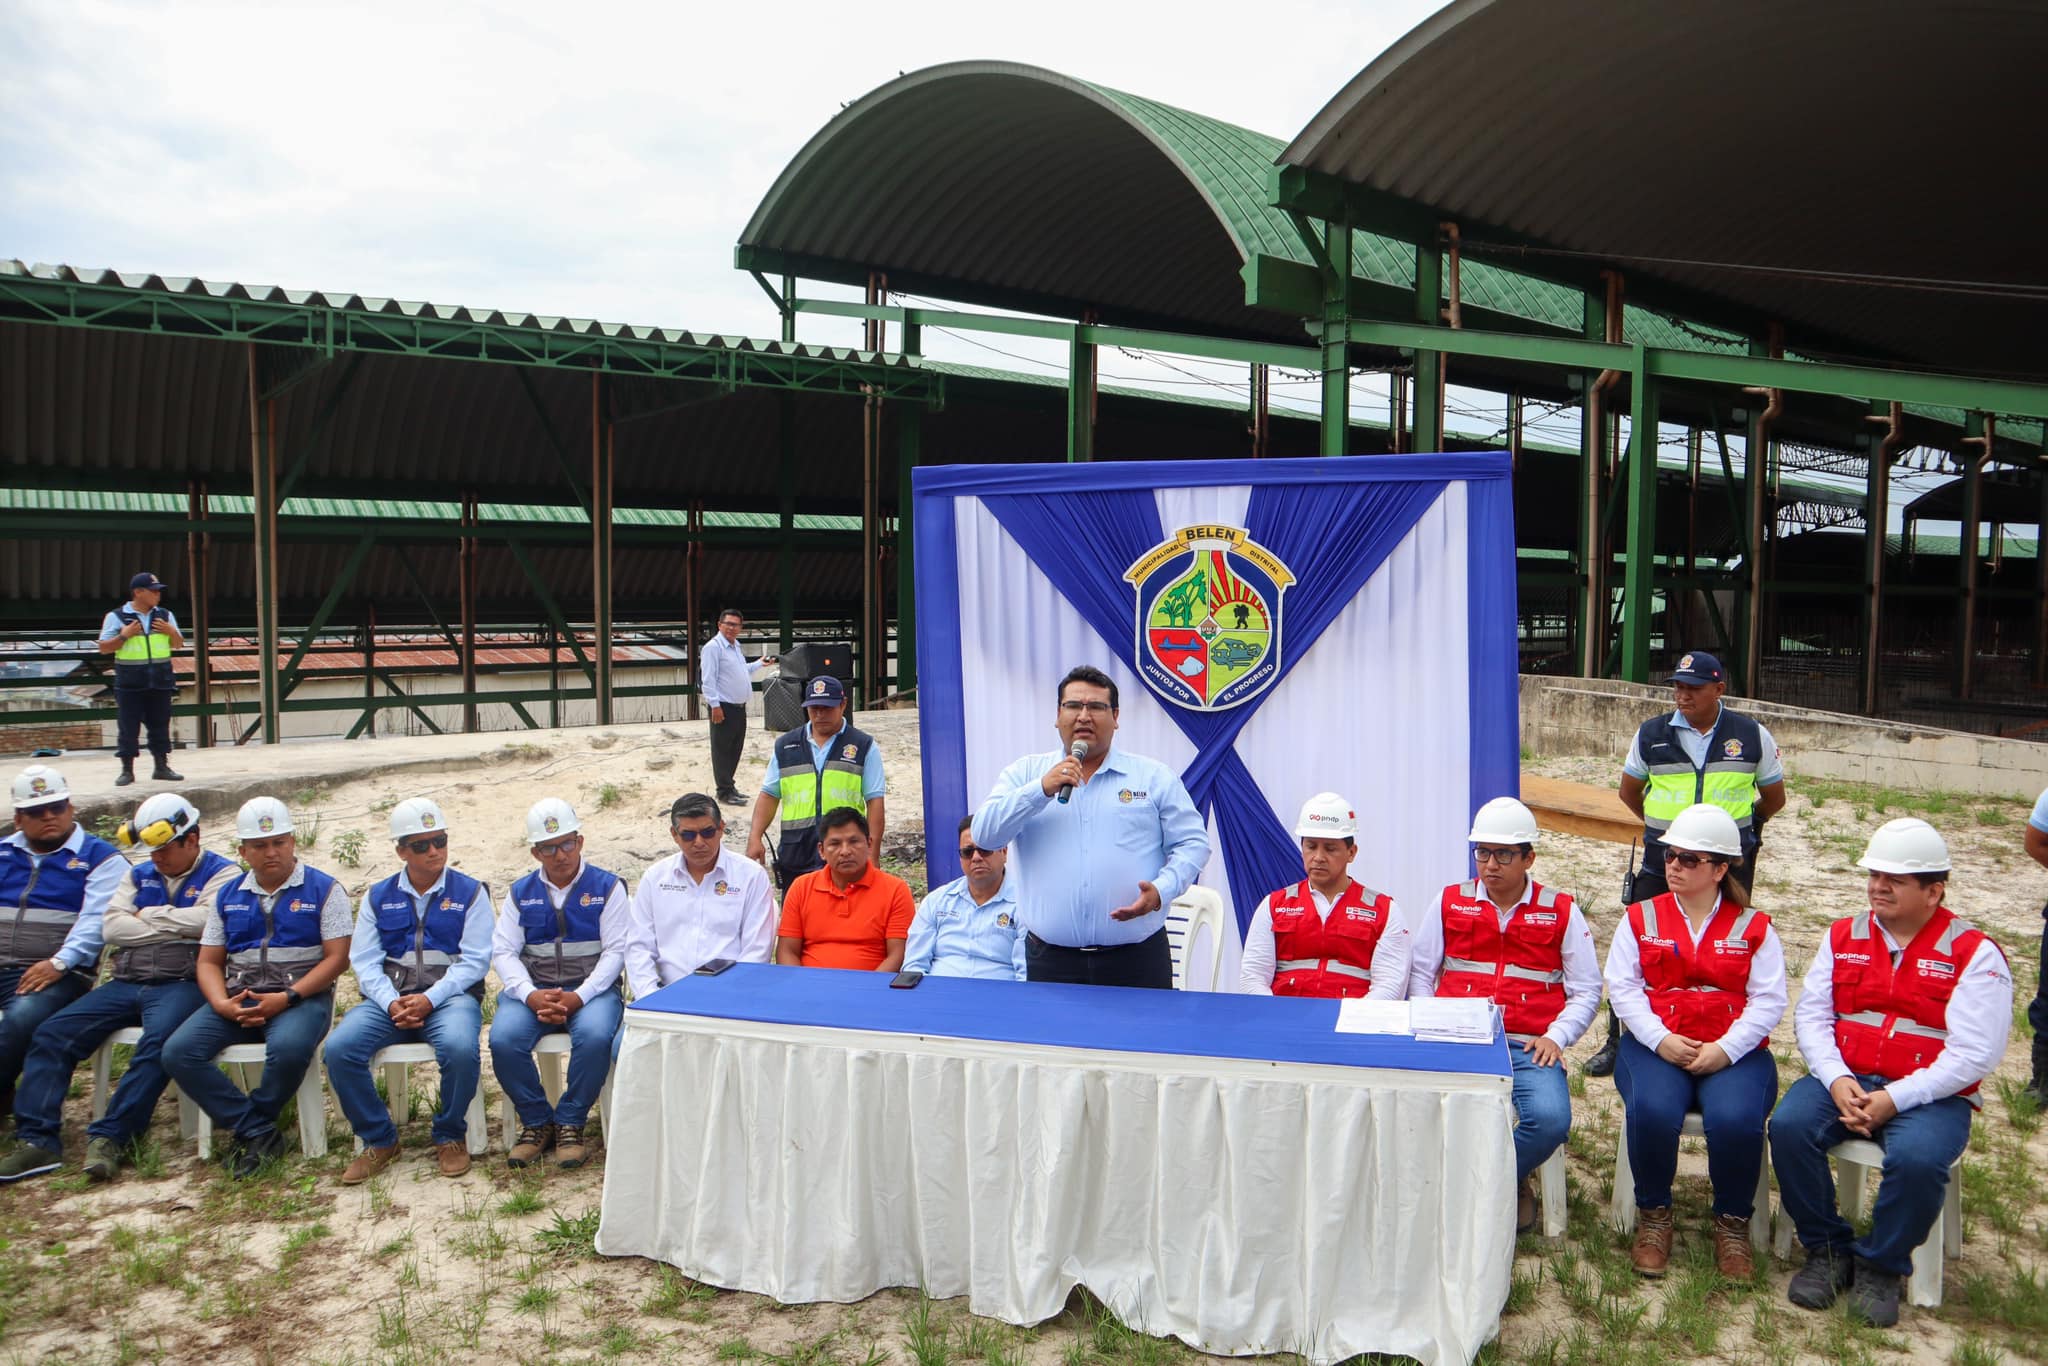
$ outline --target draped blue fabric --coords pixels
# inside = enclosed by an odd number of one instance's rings
[[[1216,713],[1166,707],[1198,753],[1182,777],[1194,802],[1217,826],[1241,933],[1263,895],[1302,876],[1298,842],[1276,816],[1234,748],[1235,739],[1278,684],[1350,602],[1442,492],[1448,480],[1440,476],[1355,483],[1253,483],[1245,530],[1287,564],[1297,578],[1282,600],[1281,664],[1272,686],[1245,705]],[[1129,565],[1165,538],[1151,491],[1137,488],[984,495],[984,505],[1081,616],[1126,658],[1135,647],[1137,602],[1134,588],[1122,578]]]

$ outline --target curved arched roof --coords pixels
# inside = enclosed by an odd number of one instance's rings
[[[1491,240],[1532,248],[1530,266],[1617,264],[1630,274],[1786,323],[1802,352],[1837,350],[1981,374],[2048,374],[2048,332],[2037,325],[2048,281],[2034,225],[2048,206],[2048,146],[2037,135],[2042,63],[2048,56],[2048,8],[2034,0],[1543,0],[1455,0],[1367,65],[1287,147],[1281,159],[1459,219],[1471,254]]]
[[[778,177],[739,238],[742,252],[770,253],[808,277],[859,282],[870,268],[887,273],[891,289],[1072,316],[1093,307],[1103,321],[1302,340],[1299,323],[1246,308],[1238,270],[1249,250],[1307,260],[1285,215],[1265,204],[1265,183],[1280,140],[1026,64],[979,61],[933,66],[887,83],[848,106],[809,141]]]

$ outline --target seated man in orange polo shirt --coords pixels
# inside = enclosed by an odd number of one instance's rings
[[[797,877],[786,892],[775,951],[777,964],[892,972],[900,970],[915,906],[906,882],[872,865],[867,816],[848,806],[828,811],[820,821],[820,852],[826,867]]]

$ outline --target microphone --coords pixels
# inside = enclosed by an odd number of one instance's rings
[[[1077,740],[1072,744],[1069,757],[1077,761],[1085,760],[1090,749],[1086,742]],[[1057,801],[1061,804],[1068,804],[1073,788],[1073,784],[1062,784],[1057,793]]]

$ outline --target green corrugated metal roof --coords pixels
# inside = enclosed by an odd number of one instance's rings
[[[186,498],[175,494],[81,490],[0,488],[0,510],[183,515],[187,508]],[[392,520],[457,521],[462,513],[459,505],[453,502],[316,498],[290,498],[282,505],[281,516],[339,520]],[[574,506],[479,504],[479,515],[483,521],[520,521],[573,524],[585,522],[586,513]],[[683,510],[633,507],[615,509],[615,526],[685,528],[690,516]],[[779,526],[779,515],[765,512],[705,511],[704,525],[715,528],[773,530]],[[796,514],[793,525],[799,530],[858,531],[861,523],[858,517],[817,514]],[[247,517],[254,503],[248,495],[212,495],[210,505],[215,512],[232,517]]]
[[[1945,557],[1959,557],[1962,537],[1956,535],[1942,535],[1919,532],[1911,539],[1914,553]],[[2008,558],[2031,560],[2038,554],[2038,539],[2008,534],[2003,536],[2001,553]],[[1907,547],[1906,537],[1895,533],[1886,536],[1887,554],[1904,554]],[[1980,543],[1980,553],[1988,557],[1994,550],[1992,532],[1986,530]]]

